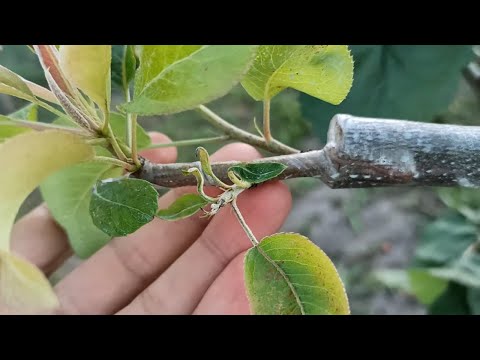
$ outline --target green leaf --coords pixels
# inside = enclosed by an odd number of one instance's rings
[[[440,198],[447,206],[456,210],[464,216],[470,221],[476,224],[480,224],[480,192],[478,189],[460,188],[439,188],[438,191]]]
[[[111,77],[110,73],[111,61],[111,45],[61,45],[59,52],[59,64],[66,78],[95,102],[104,112],[108,112],[110,107],[111,85]]]
[[[0,303],[15,307],[25,308],[29,311],[48,308],[56,306],[57,302],[52,289],[42,272],[32,265],[9,253],[10,235],[14,220],[21,205],[30,193],[45,179],[53,173],[71,165],[92,159],[94,155],[93,148],[77,136],[64,132],[52,130],[40,132],[30,132],[13,137],[0,144],[0,157],[4,159],[0,176],[0,235]]]
[[[474,57],[470,45],[349,45],[355,64],[355,78],[350,94],[342,104],[335,106],[322,102],[310,96],[301,94],[300,99],[304,116],[310,120],[313,125],[315,134],[325,141],[330,120],[336,113],[353,114],[357,116],[376,117],[391,119],[407,119],[417,121],[431,121],[435,115],[447,109],[457,90],[462,68]]]
[[[467,302],[466,295],[466,288],[458,284],[451,282],[448,286],[446,291],[431,305],[428,309],[429,314],[434,315],[466,315],[470,314],[470,310]]]
[[[158,194],[154,187],[148,182],[143,180],[137,179],[124,178],[122,179],[112,180],[99,182],[94,188],[90,204],[90,213],[94,224],[105,233],[111,236],[125,236],[134,232],[144,225],[153,220],[158,208]]]
[[[199,211],[203,207],[209,203],[198,194],[185,194],[177,199],[166,209],[159,210],[157,214],[158,217],[164,220],[173,221],[183,219],[193,215]]]
[[[121,114],[112,112],[110,115],[110,123],[113,132],[116,137],[121,140],[125,139],[126,133],[126,124],[127,120],[125,116]],[[137,146],[140,150],[145,148],[151,145],[151,138],[141,126],[137,122]]]
[[[286,88],[293,88],[332,104],[339,104],[345,99],[352,85],[353,77],[353,62],[347,46],[343,45],[261,45],[258,50],[254,63],[242,82],[243,88],[256,100],[268,100]]]
[[[244,75],[252,62],[257,46],[251,45],[212,45],[198,46],[176,45],[141,46],[140,63],[135,80],[135,96],[133,101],[122,106],[124,110],[142,115],[167,114],[189,110],[225,95]]]
[[[442,265],[454,261],[460,257],[470,245],[476,241],[477,237],[477,230],[475,226],[467,221],[464,217],[457,213],[453,212],[441,218],[440,218],[426,226],[416,250],[415,256],[417,260],[431,264]]]
[[[287,167],[286,165],[280,163],[270,162],[268,163],[253,163],[237,165],[230,167],[229,170],[234,171],[241,179],[250,183],[255,184],[261,183],[274,178],[281,174]]]
[[[245,282],[252,312],[256,314],[349,314],[349,307],[345,289],[334,265],[325,253],[304,236],[291,233],[281,233],[264,238],[259,245],[250,249],[247,253],[245,259]]]
[[[128,86],[133,79],[135,74],[136,66],[136,59],[133,45],[113,45],[112,48],[111,75],[111,79],[112,85],[116,86],[123,90],[128,89]]]
[[[434,276],[428,270],[424,269],[417,268],[415,269],[409,269],[408,272],[409,281],[411,286],[412,292],[421,303],[425,305],[428,305],[432,303],[440,296],[444,293],[448,285],[448,281]]]
[[[43,198],[56,221],[64,228],[67,233],[69,241],[76,255],[82,258],[87,258],[104,246],[111,238],[95,226],[90,215],[89,209],[91,197],[91,189],[98,181],[109,178],[118,177],[122,174],[122,169],[106,164],[91,162],[72,166],[54,174],[44,181],[40,187]]]
[[[38,105],[36,104],[30,104],[26,106],[9,115],[9,117],[15,118],[16,119],[27,120],[36,122],[38,119]]]
[[[480,315],[480,288],[469,288],[466,295],[468,304],[469,304],[471,311],[472,315]]]
[[[35,101],[35,97],[27,85],[22,78],[13,72],[6,68],[0,65],[0,94],[4,94],[13,96],[30,101]]]

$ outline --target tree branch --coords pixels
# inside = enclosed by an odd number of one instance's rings
[[[328,135],[328,141],[324,149],[295,154],[265,158],[253,161],[253,163],[278,162],[285,164],[287,168],[277,179],[284,179],[302,177],[315,177],[320,179],[332,188],[359,188],[402,185],[407,186],[449,186],[480,187],[480,127],[451,125],[432,124],[398,120],[363,118],[340,114],[332,119]],[[176,187],[197,184],[194,176],[183,176],[182,171],[194,166],[199,167],[199,163],[154,164],[142,158],[143,168],[131,175],[164,187]],[[239,162],[220,162],[212,164],[213,171],[221,180],[230,183],[227,174],[228,168]]]
[[[268,143],[264,138],[254,135],[235,126],[229,123],[206,107],[202,105],[195,109],[212,125],[233,139],[239,140],[257,147],[271,152],[277,154],[290,154],[299,153],[299,150],[293,148],[273,139]]]

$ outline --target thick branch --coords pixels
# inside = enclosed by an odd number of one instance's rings
[[[252,162],[281,162],[289,167],[277,178],[282,179],[301,177],[318,177],[331,188],[354,188],[405,185],[410,186],[451,186],[480,187],[480,127],[432,124],[397,120],[363,118],[340,114],[332,119],[328,135],[328,142],[324,149],[302,153],[265,158]],[[198,162],[161,165],[144,161],[144,167],[132,176],[141,178],[163,187],[176,187],[197,184],[194,176],[184,176],[181,171],[194,166],[199,166]],[[228,182],[227,169],[238,162],[223,162],[212,164],[213,170],[222,181]]]

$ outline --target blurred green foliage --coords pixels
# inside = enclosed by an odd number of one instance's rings
[[[435,115],[446,110],[455,95],[461,75],[461,69],[473,58],[472,45],[350,45],[355,65],[353,86],[345,101],[337,106],[331,105],[304,94],[300,98],[304,115],[313,124],[315,134],[325,141],[330,119],[337,113],[344,113],[358,116],[406,119],[417,121],[431,121]]]

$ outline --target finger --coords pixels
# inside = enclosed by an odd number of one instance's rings
[[[172,163],[176,161],[177,157],[177,147],[169,147],[167,148],[162,148],[146,150],[141,151],[140,155],[154,163]],[[155,132],[148,132],[153,144],[159,144],[170,143],[171,139],[163,133]]]
[[[246,315],[250,314],[250,305],[245,291],[244,274],[244,259],[246,252],[242,252],[234,258],[214,281],[209,288],[192,314],[208,315],[206,314],[238,315]]]
[[[192,313],[195,308],[213,281],[236,255],[252,246],[249,240],[234,214],[228,206],[215,216],[197,241],[154,282],[131,303],[122,313],[185,314]],[[291,195],[285,184],[278,182],[271,182],[245,192],[238,199],[238,205],[247,223],[255,235],[259,239],[276,231],[283,223],[290,210],[291,204]]]
[[[102,249],[76,269],[57,285],[56,289],[62,304],[62,312],[72,313],[112,313],[119,310],[125,306],[157,277],[195,241],[208,223],[207,219],[195,216],[178,222],[167,222],[157,218],[128,237],[115,238]],[[228,144],[211,157],[214,161],[233,160],[245,161],[260,157],[259,153],[252,147],[244,144]],[[170,205],[180,193],[196,191],[194,187],[172,190],[159,200],[159,207],[164,208]]]
[[[67,236],[63,229],[55,222],[45,204],[42,204],[16,222],[12,230],[11,244],[13,251],[39,267],[42,271],[48,275],[57,269],[72,253],[72,251],[67,239]]]

